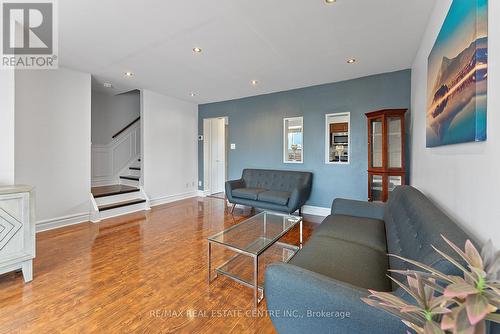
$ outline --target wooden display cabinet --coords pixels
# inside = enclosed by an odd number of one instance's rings
[[[408,109],[387,109],[368,113],[366,115],[368,122],[368,197],[370,201],[377,201],[386,202],[390,193],[396,186],[405,184],[406,176],[406,168],[405,155],[406,151],[405,134],[405,114]]]

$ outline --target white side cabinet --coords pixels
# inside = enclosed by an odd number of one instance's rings
[[[6,187],[0,187],[0,274],[21,269],[26,283],[33,279],[33,260],[35,256],[35,231],[34,208],[32,187],[28,186],[10,186]]]

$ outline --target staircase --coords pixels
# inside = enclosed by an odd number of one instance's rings
[[[125,173],[119,176],[120,182],[120,184],[135,187],[140,187],[141,167],[141,160],[139,157],[139,159],[131,164],[125,172]]]
[[[120,180],[119,184],[92,188],[91,200],[93,205],[93,213],[91,218],[92,222],[98,222],[104,219],[139,211],[150,210],[149,200],[147,196],[140,185],[141,174],[140,157],[128,167],[128,172],[124,175],[120,175]]]

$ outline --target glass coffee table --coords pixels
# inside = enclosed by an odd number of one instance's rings
[[[274,213],[263,212],[208,238],[208,279],[209,283],[218,277],[218,274],[226,276],[254,290],[254,304],[256,308],[263,298],[263,279],[259,277],[263,272],[263,266],[269,263],[280,261],[287,262],[292,258],[302,245],[302,217],[285,215]],[[230,259],[215,268],[212,276],[212,245],[219,245],[235,253]],[[280,242],[278,240],[298,225],[300,229],[298,246]]]

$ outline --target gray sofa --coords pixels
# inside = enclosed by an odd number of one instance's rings
[[[432,249],[431,244],[451,254],[453,253],[441,238],[441,234],[462,247],[469,236],[419,191],[409,186],[394,189],[387,204],[380,204],[340,199],[334,200],[331,213],[314,232],[310,239],[288,264],[280,263],[270,265],[265,272],[265,295],[273,324],[279,333],[375,333],[379,334],[406,333],[406,328],[399,319],[380,310],[367,305],[360,299],[368,295],[367,289],[389,291],[408,300],[412,300],[386,276],[389,268],[404,269],[412,267],[394,258],[388,258],[387,253],[396,254],[425,263],[448,274],[460,274],[454,267],[444,260]]]
[[[258,208],[291,213],[299,210],[300,215],[301,209],[309,197],[312,185],[312,172],[266,170],[262,169],[244,169],[240,180],[226,181],[225,187],[228,201],[233,204],[239,204]]]

